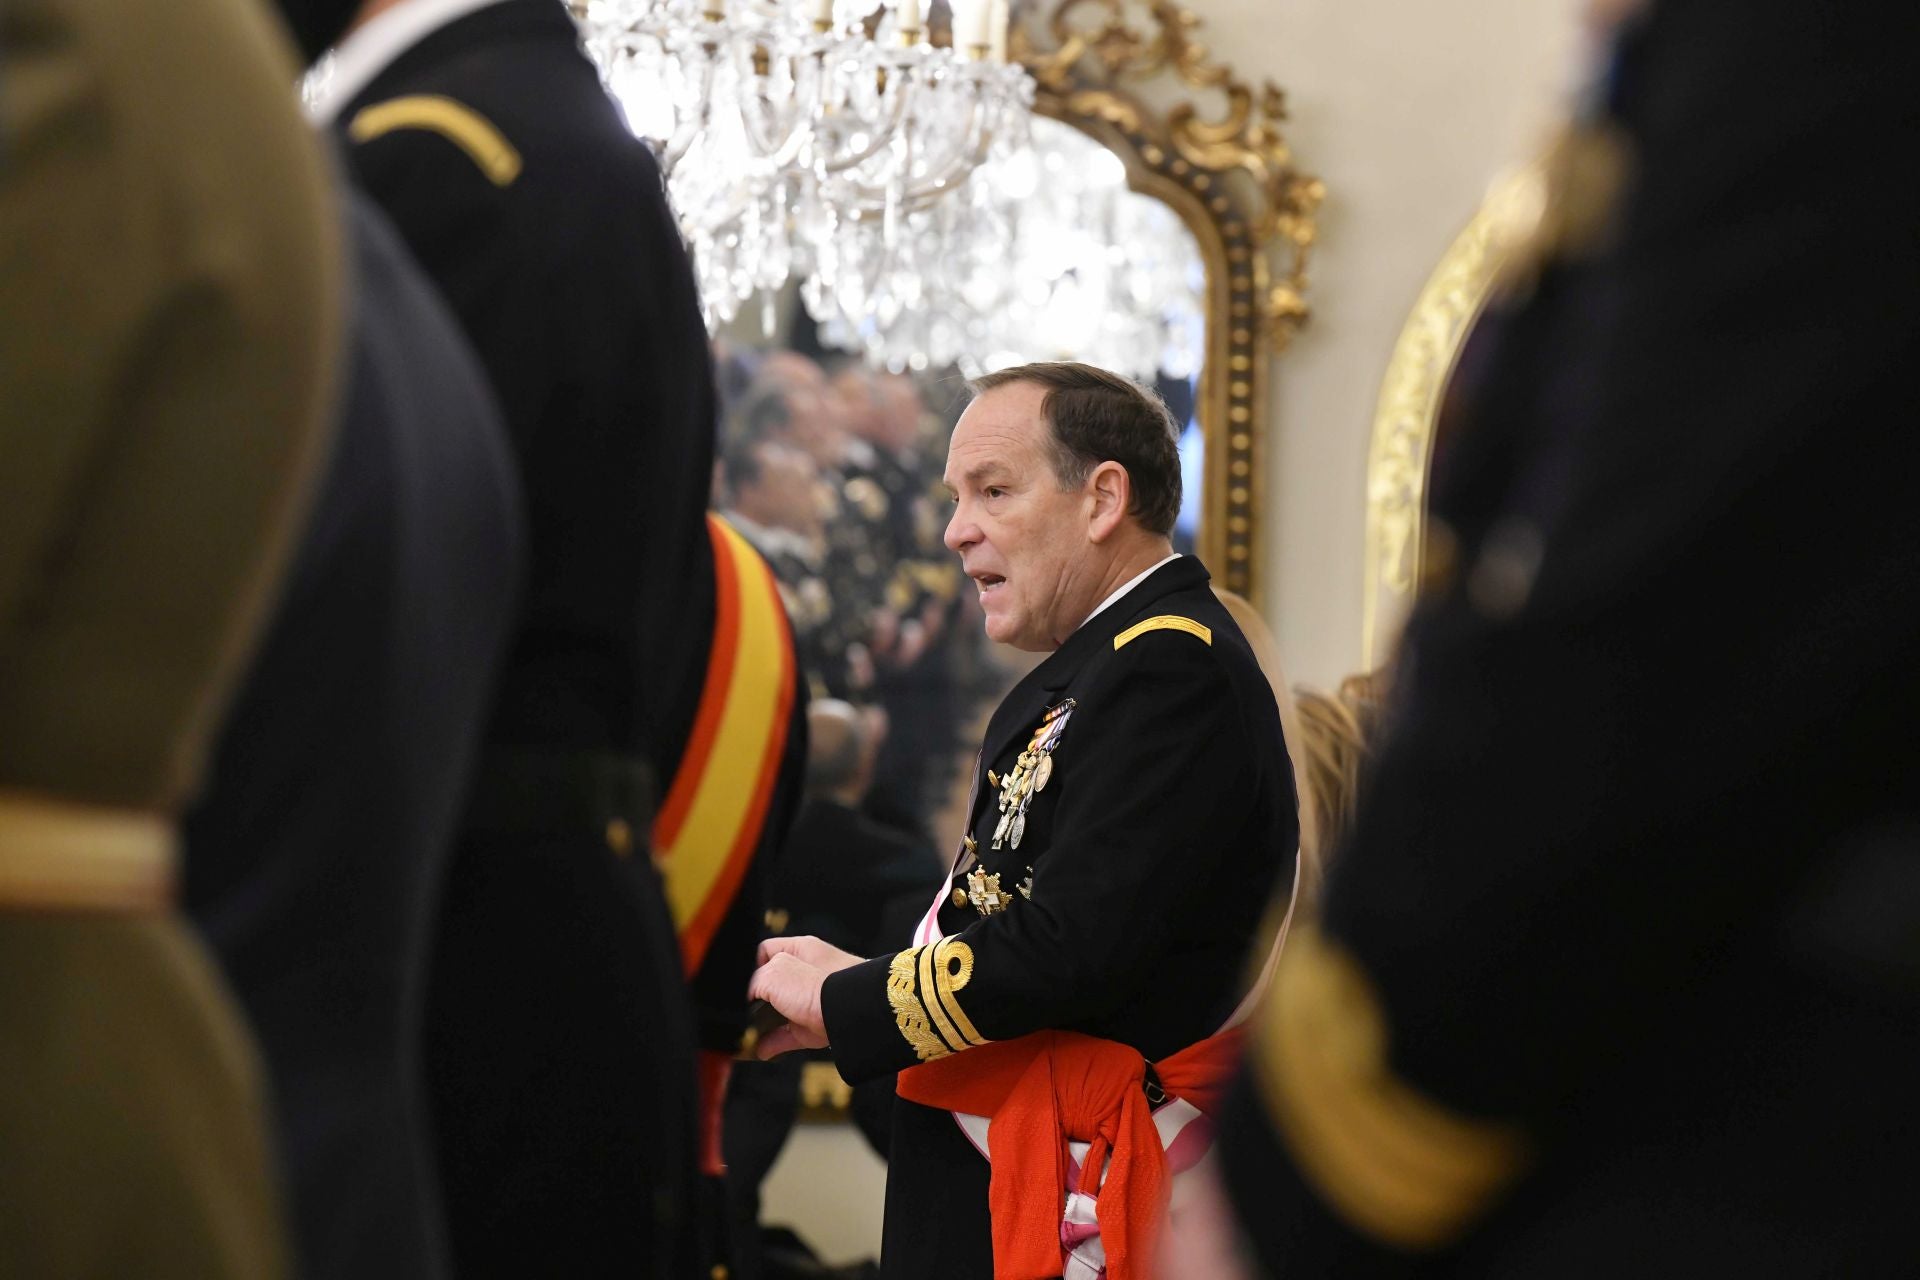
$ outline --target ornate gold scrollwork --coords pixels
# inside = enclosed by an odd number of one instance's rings
[[[1202,20],[1171,0],[1060,0],[1049,12],[1036,5],[1017,15],[1010,48],[1037,81],[1036,109],[1084,131],[1123,158],[1134,188],[1167,203],[1180,214],[1200,245],[1208,276],[1207,352],[1198,405],[1208,444],[1199,551],[1228,589],[1257,600],[1257,528],[1262,477],[1260,457],[1271,359],[1286,348],[1308,317],[1307,271],[1324,184],[1296,168],[1281,127],[1287,118],[1284,93],[1270,81],[1257,88],[1240,79],[1196,38]],[[1207,104],[1181,101],[1160,115],[1132,89],[1164,73],[1209,96]]]
[[[1500,280],[1505,266],[1539,221],[1542,174],[1526,168],[1497,186],[1474,218],[1452,243],[1421,291],[1398,338],[1383,380],[1373,422],[1367,477],[1362,662],[1366,670],[1384,661],[1419,584],[1426,525],[1425,506],[1434,435],[1446,389],[1465,341]]]

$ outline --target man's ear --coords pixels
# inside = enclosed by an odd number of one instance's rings
[[[1095,467],[1088,479],[1086,491],[1090,499],[1089,537],[1095,544],[1104,542],[1121,526],[1131,505],[1131,484],[1129,475],[1121,464],[1108,460]]]

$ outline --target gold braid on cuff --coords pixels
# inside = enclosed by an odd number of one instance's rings
[[[1309,927],[1292,936],[1256,1024],[1253,1063],[1263,1096],[1295,1160],[1329,1204],[1356,1229],[1403,1250],[1432,1250],[1452,1243],[1522,1169],[1527,1155],[1525,1139],[1517,1128],[1452,1111],[1396,1076],[1389,1065],[1387,1017],[1364,970],[1349,952]]]
[[[959,1005],[957,994],[971,979],[974,962],[970,946],[956,939],[943,939],[936,943],[899,952],[891,961],[887,986],[889,999],[899,1031],[923,1063],[947,1056],[957,1050],[988,1043]]]

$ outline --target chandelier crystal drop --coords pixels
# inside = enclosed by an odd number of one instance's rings
[[[885,305],[863,310],[846,298],[806,281],[802,296],[821,325],[822,340],[896,369],[957,366],[969,376],[1032,360],[1079,359],[1146,381],[1162,376],[1184,381],[1198,376],[1204,353],[1207,272],[1195,238],[1172,207],[1129,188],[1124,165],[1115,154],[1070,125],[1044,118],[1034,120],[1024,146],[991,155],[961,199],[908,215],[901,250],[893,254],[852,252],[855,260],[875,263],[863,292]]]
[[[913,265],[928,263],[929,236],[960,226],[948,211],[973,209],[974,174],[989,158],[1009,156],[1023,146],[1035,90],[1027,73],[1005,62],[1006,0],[956,0],[949,46],[930,43],[920,0],[787,0],[574,0],[585,44],[636,132],[655,143],[696,265],[708,325],[724,325],[756,294],[768,300],[794,276],[816,317],[856,316],[892,320],[916,306],[924,293]]]

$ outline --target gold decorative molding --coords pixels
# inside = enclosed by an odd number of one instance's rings
[[[1205,476],[1198,550],[1223,587],[1258,601],[1257,561],[1270,367],[1308,318],[1307,274],[1324,184],[1296,168],[1281,127],[1287,118],[1284,93],[1270,81],[1254,89],[1196,38],[1202,21],[1170,0],[1061,0],[1053,6],[1022,6],[1016,14],[1009,48],[1037,80],[1036,111],[1081,129],[1124,160],[1132,188],[1169,204],[1195,235],[1208,273],[1207,350],[1196,404],[1205,436]],[[1161,114],[1137,90],[1158,77],[1207,95],[1203,101],[1183,99]]]
[[[1486,306],[1514,252],[1539,222],[1543,177],[1537,169],[1525,169],[1498,183],[1479,211],[1452,243],[1420,292],[1390,357],[1374,415],[1367,472],[1362,670],[1371,670],[1385,660],[1417,590],[1424,547],[1426,496],[1434,433],[1445,394],[1468,334]]]

